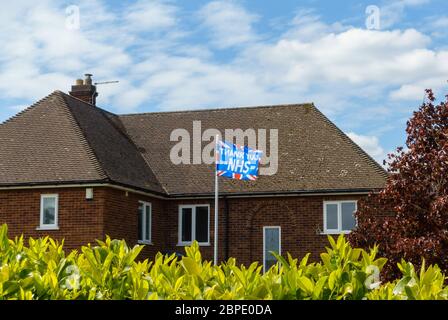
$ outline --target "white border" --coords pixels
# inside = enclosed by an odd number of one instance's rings
[[[210,205],[208,204],[196,204],[192,205],[179,205],[178,214],[178,246],[186,246],[191,245],[194,240],[195,240],[196,228],[196,208],[199,207],[207,207],[208,211],[208,238],[207,242],[199,242],[197,243],[201,246],[209,246],[210,244]],[[192,241],[182,241],[182,234],[181,236],[182,228],[182,209],[185,209],[183,208],[188,208],[192,209],[192,220],[191,237]]]
[[[265,247],[266,243],[265,238],[266,234],[265,233],[266,229],[278,229],[279,231],[279,250],[278,254],[281,255],[281,247],[282,243],[281,230],[281,226],[263,226],[263,272],[266,272],[266,260],[265,253],[266,249]]]
[[[350,230],[341,230],[342,226],[342,203],[355,203],[355,213],[357,210],[357,200],[333,200],[331,201],[324,201],[323,204],[323,230],[324,230],[322,234],[348,234],[352,231]],[[337,217],[338,229],[327,229],[327,205],[329,204],[333,204],[337,205]],[[356,216],[355,218],[355,226],[357,225]]]
[[[144,201],[139,201],[139,206],[143,204],[143,219],[142,224],[143,228],[142,233],[142,237],[145,238],[146,236],[145,231],[146,233],[146,214],[145,210],[147,205],[149,208],[149,239],[147,240],[138,239],[138,243],[152,245],[152,203]]]
[[[41,194],[40,209],[40,226],[36,229],[39,230],[57,230],[59,229],[58,224],[58,207],[59,203],[58,198],[58,194]],[[45,224],[43,223],[44,219],[43,220],[44,210],[44,206],[43,208],[44,203],[44,199],[48,199],[49,198],[54,198],[55,200],[55,211],[54,224]]]

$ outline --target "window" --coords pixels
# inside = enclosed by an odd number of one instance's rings
[[[325,201],[324,204],[324,233],[348,233],[355,228],[356,224],[355,213],[357,209],[357,201]]]
[[[41,195],[40,218],[40,229],[58,229],[58,194],[48,195]]]
[[[281,227],[277,226],[273,227],[263,227],[263,268],[264,272],[268,271],[276,262],[276,257],[270,252],[274,252],[280,255],[281,253]]]
[[[209,231],[210,227],[209,222],[209,205],[184,205],[179,207],[179,245],[186,245],[191,244],[192,241],[196,240],[200,244],[205,245],[209,245]]]
[[[151,227],[152,221],[151,204],[149,203],[140,201],[139,203],[138,216],[138,238],[140,243],[150,244],[151,242]]]

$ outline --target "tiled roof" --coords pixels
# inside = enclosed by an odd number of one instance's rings
[[[170,133],[177,128],[187,129],[192,137],[193,121],[201,121],[202,131],[211,128],[218,129],[223,135],[226,129],[265,129],[268,137],[271,129],[278,129],[278,172],[272,176],[261,176],[254,182],[220,179],[221,193],[246,193],[295,192],[376,189],[384,187],[386,172],[359,147],[311,104],[304,105],[291,105],[175,112],[151,113],[119,116],[127,133],[139,148],[145,151],[143,155],[164,188],[172,195],[189,194],[203,194],[212,193],[214,186],[214,166],[207,164],[185,165],[186,164],[174,165],[169,159],[170,149],[178,142],[170,142]],[[270,148],[269,143],[265,151],[269,155]],[[203,142],[202,147],[209,143]]]
[[[378,189],[384,187],[386,172],[311,104],[174,112],[136,114],[118,116],[57,91],[0,125],[0,186],[36,184],[91,182],[111,182],[159,194],[175,195],[204,195],[213,193],[214,184],[214,164],[175,165],[170,160],[170,150],[178,142],[170,141],[171,132],[175,129],[186,129],[192,135],[193,121],[201,121],[202,131],[213,127],[223,133],[225,129],[266,129],[268,137],[271,129],[278,129],[278,172],[271,176],[260,176],[256,182],[248,182],[220,179],[221,191],[228,194],[245,193],[312,192],[331,192],[349,190],[367,190]],[[269,142],[266,151],[269,156],[270,148]],[[203,147],[210,142],[202,142]]]
[[[116,117],[100,109],[61,92],[57,91],[50,95],[19,114],[0,125],[0,185],[75,182],[112,182],[135,187],[153,192],[160,193],[164,192],[145,160],[137,150],[134,144],[117,126],[111,117]]]
[[[40,182],[52,182],[89,180],[101,180],[106,178],[105,174],[94,155],[64,99],[62,94],[53,93],[0,125],[0,185]]]

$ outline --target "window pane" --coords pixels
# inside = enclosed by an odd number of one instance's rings
[[[209,226],[208,218],[209,214],[208,213],[209,208],[207,207],[196,207],[196,240],[199,242],[208,242],[209,238],[209,231],[208,224]]]
[[[265,271],[269,270],[270,267],[276,263],[276,258],[269,252],[273,252],[280,253],[280,230],[277,228],[267,228],[264,230],[265,249],[264,247],[265,253]]]
[[[139,240],[143,240],[143,231],[142,233],[143,225],[143,204],[140,204],[138,210],[138,238]]]
[[[43,201],[43,224],[46,225],[54,225],[55,223],[56,198],[44,198]]]
[[[182,226],[181,235],[181,241],[183,242],[187,242],[193,240],[191,239],[192,225],[192,209],[190,208],[182,208],[181,219],[181,228]]]
[[[148,240],[148,242],[151,238],[151,229],[150,231],[151,225],[151,211],[150,213],[151,207],[148,205],[145,206],[146,211],[146,215],[145,236],[145,240]]]
[[[326,204],[326,229],[329,230],[337,230],[338,228],[338,205],[336,204]]]
[[[355,202],[352,202],[348,203],[342,203],[342,230],[348,231],[354,229],[356,222],[354,215],[354,213],[356,209]]]

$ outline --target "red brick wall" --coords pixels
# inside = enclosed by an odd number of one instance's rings
[[[14,237],[23,234],[27,237],[40,237],[48,235],[57,240],[65,239],[65,249],[71,249],[78,248],[89,243],[95,243],[96,239],[104,240],[106,235],[119,239],[125,239],[130,246],[137,244],[138,240],[138,209],[139,201],[151,202],[153,212],[152,217],[152,238],[154,245],[146,245],[142,256],[153,257],[156,252],[165,250],[165,243],[166,225],[164,218],[162,204],[160,200],[111,188],[94,188],[94,197],[92,201],[85,199],[85,187],[81,188],[59,188],[12,190],[0,190],[0,224],[7,223],[10,237]],[[40,224],[40,198],[42,194],[58,194],[58,222],[59,230],[37,230]]]
[[[104,202],[106,191],[99,189],[95,189],[94,194],[94,200],[85,200],[85,188],[61,188],[59,189],[38,189],[18,190],[0,191],[0,224],[7,223],[9,230],[9,236],[12,237],[23,234],[27,237],[40,237],[48,235],[58,240],[65,239],[65,248],[70,249],[77,248],[102,237],[103,231],[103,218],[102,214],[104,206]],[[58,220],[59,230],[36,230],[40,224],[40,200],[41,194],[59,194],[59,199]]]
[[[240,262],[246,264],[256,261],[261,261],[263,256],[263,226],[281,226],[281,242],[282,254],[290,253],[294,257],[302,258],[306,253],[312,253],[311,259],[316,260],[328,244],[327,236],[321,234],[323,227],[323,202],[327,200],[359,200],[357,196],[341,197],[306,196],[308,197],[261,198],[230,200],[230,225],[229,250],[230,256],[240,257]]]
[[[151,238],[154,245],[146,245],[142,253],[142,257],[152,258],[157,252],[165,250],[166,221],[163,212],[163,204],[162,200],[120,190],[109,188],[106,194],[106,201],[104,215],[104,233],[108,235],[112,238],[123,239],[131,246],[138,244],[138,211],[139,201],[143,201],[151,203],[152,211],[152,223]]]
[[[246,198],[228,199],[229,213],[229,231],[228,252],[230,257],[236,257],[240,263],[249,264],[255,261],[262,262],[263,252],[263,226],[281,226],[281,240],[282,254],[289,252],[295,257],[302,257],[308,252],[312,253],[312,259],[316,260],[328,244],[327,236],[319,233],[323,230],[323,202],[327,200],[358,200],[361,196],[310,196],[304,197]],[[170,225],[167,229],[167,249],[183,253],[183,248],[177,246],[178,240],[178,206],[185,204],[210,204],[210,232],[211,246],[201,247],[201,252],[206,259],[213,260],[214,218],[214,200],[178,200],[167,202],[164,213],[168,218]],[[226,228],[225,201],[221,198],[219,212],[219,260],[225,259],[226,249]]]
[[[185,253],[183,247],[178,246],[178,206],[185,204],[210,204],[210,246],[201,247],[202,255],[208,260],[213,260],[214,226],[214,200],[162,200],[110,188],[94,188],[94,199],[89,201],[85,199],[85,188],[62,188],[55,189],[12,190],[0,192],[0,223],[8,223],[11,237],[23,233],[27,236],[37,237],[47,235],[59,239],[65,238],[66,248],[70,249],[79,247],[97,239],[104,239],[106,234],[114,238],[125,239],[130,246],[137,244],[138,230],[138,201],[144,201],[152,203],[152,245],[146,245],[142,257],[152,258],[157,251]],[[316,196],[291,197],[228,199],[230,226],[229,231],[228,248],[226,248],[226,224],[225,201],[220,199],[219,256],[220,260],[225,259],[227,250],[230,257],[236,257],[240,263],[248,264],[254,261],[261,261],[263,256],[263,226],[281,226],[282,253],[290,252],[294,257],[301,257],[309,252],[313,253],[312,258],[316,260],[327,244],[326,236],[318,233],[323,229],[323,201],[328,200],[359,199],[359,196],[332,197]],[[40,194],[59,193],[59,230],[45,231],[38,231],[40,212]]]
[[[184,254],[184,246],[178,246],[179,238],[178,234],[179,224],[179,205],[204,204],[210,206],[210,246],[201,246],[201,252],[204,257],[209,260],[213,260],[214,226],[214,200],[172,200],[170,201],[166,201],[164,208],[164,214],[167,218],[166,239],[166,249],[170,252],[176,252]],[[218,228],[220,243],[225,239],[225,228],[224,203],[221,201],[220,206],[219,230]],[[225,248],[224,245],[219,247],[219,257],[224,257]]]

